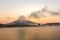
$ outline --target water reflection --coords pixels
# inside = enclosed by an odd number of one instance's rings
[[[26,34],[26,28],[19,28],[18,30],[18,34],[19,40],[25,40]]]
[[[20,28],[0,28],[0,40],[60,40],[60,27],[24,27],[26,28],[22,27]]]
[[[17,40],[18,39],[18,35],[16,34],[18,34],[17,29],[13,28],[0,28],[0,40]]]

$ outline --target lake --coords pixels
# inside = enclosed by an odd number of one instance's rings
[[[0,40],[60,40],[60,26],[45,26],[43,27],[21,27],[9,28],[0,28]]]

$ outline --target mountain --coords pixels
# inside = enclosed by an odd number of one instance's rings
[[[47,23],[42,25],[46,26],[44,25],[49,26],[60,26],[60,23]]]
[[[37,25],[39,24],[31,21],[23,20],[17,20],[15,21],[14,21],[8,24],[9,25]]]

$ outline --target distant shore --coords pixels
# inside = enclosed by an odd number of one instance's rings
[[[40,25],[0,25],[0,28],[4,28],[9,27],[7,28],[14,27],[40,27]]]
[[[10,25],[4,24],[0,24],[0,28],[5,28],[16,27],[39,27],[50,26],[60,26],[60,23],[45,23],[47,24],[43,24],[33,25]]]

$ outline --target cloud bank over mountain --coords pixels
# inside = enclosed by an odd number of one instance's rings
[[[50,10],[46,7],[45,7],[40,10],[32,12],[29,16],[31,17],[38,18],[48,17],[50,16],[53,17],[51,16],[55,17],[56,15],[56,17],[60,16],[60,12],[58,11],[54,11]]]
[[[44,11],[46,11],[46,7],[45,7],[42,9],[31,13],[30,16],[31,17],[37,18],[46,17],[46,14],[44,14]]]
[[[56,11],[50,9],[46,6],[44,7],[40,10],[34,11],[30,13],[27,17],[25,15],[21,15],[19,18],[21,19],[19,20],[24,19],[33,17],[34,18],[41,18],[52,17],[59,17],[60,15],[60,10]]]
[[[15,23],[19,24],[20,23],[21,24],[22,23],[22,24],[27,24],[30,23],[29,21],[37,22],[38,23],[42,21],[42,22],[46,22],[49,19],[50,22],[56,19],[58,17],[60,16],[60,12],[59,11],[52,11],[52,10],[50,10],[47,7],[42,8],[41,10],[37,10],[37,11],[31,12],[31,14],[26,17],[25,15],[22,15],[18,17],[18,19],[15,22],[13,22],[13,25]],[[40,18],[44,18],[44,19],[40,19]],[[27,20],[27,19],[29,19]],[[28,21],[28,20],[30,20]],[[50,20],[51,19],[51,20]]]

